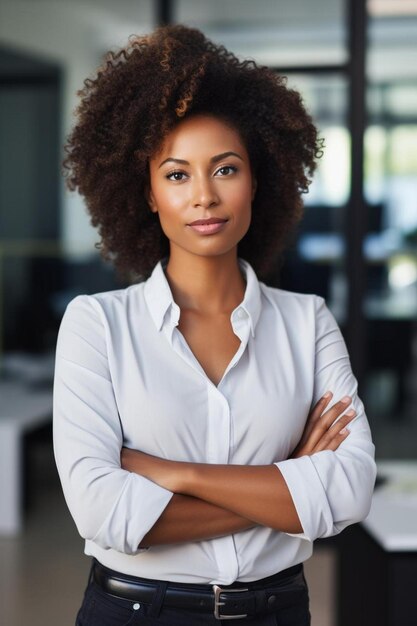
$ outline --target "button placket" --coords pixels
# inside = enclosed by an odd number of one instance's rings
[[[227,464],[229,460],[231,423],[230,422],[230,408],[227,400],[221,392],[213,385],[208,385],[207,389],[208,399],[207,434],[207,444],[206,451],[208,463]]]
[[[208,402],[207,429],[207,462],[215,464],[229,464],[231,428],[231,413],[229,403],[227,399],[220,390],[211,384],[207,384]],[[225,584],[234,581],[238,574],[239,566],[233,535],[221,537],[213,540],[213,547],[215,554],[219,573]]]

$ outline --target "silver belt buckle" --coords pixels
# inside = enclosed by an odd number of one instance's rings
[[[214,595],[214,617],[219,620],[222,619],[224,620],[229,619],[238,619],[242,618],[247,617],[247,614],[235,615],[221,615],[218,609],[226,603],[220,601],[220,593],[226,593],[237,592],[250,591],[246,588],[233,589],[229,589],[223,590],[219,585],[213,585]]]

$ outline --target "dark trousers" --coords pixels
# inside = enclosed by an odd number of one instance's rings
[[[233,624],[245,626],[310,626],[310,619],[308,589],[305,582],[305,590],[294,598],[294,604],[267,615],[258,615],[254,617],[231,620],[219,620],[215,618],[213,613],[206,613],[167,607],[162,604],[167,583],[162,580],[152,604],[141,603],[117,598],[106,593],[92,580],[90,574],[82,605],[77,615],[76,626],[203,626],[207,625],[216,626],[220,624]]]

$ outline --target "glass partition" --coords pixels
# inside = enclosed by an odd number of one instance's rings
[[[300,91],[324,142],[323,155],[318,161],[316,171],[308,193],[304,197],[305,208],[304,217],[298,229],[295,242],[286,254],[280,283],[282,287],[301,292],[318,294],[324,297],[341,325],[346,322],[346,292],[345,257],[346,244],[343,229],[350,184],[350,139],[347,124],[347,79],[341,74],[317,74],[289,74],[288,85]]]
[[[373,2],[369,3],[370,15],[368,67],[368,125],[365,137],[365,157],[364,190],[370,210],[368,217],[370,234],[364,243],[364,251],[367,261],[367,289],[363,309],[367,324],[366,361],[367,365],[366,394],[368,413],[372,421],[378,457],[414,458],[417,452],[417,414],[415,402],[417,393],[417,114],[417,67],[413,59],[417,58],[417,10],[410,5],[408,14],[404,14],[400,3]]]
[[[240,56],[253,58],[257,61],[273,67],[336,65],[346,62],[344,0],[321,0],[319,10],[316,3],[309,3],[302,0],[259,0],[255,3],[251,0],[212,0],[208,2],[204,0],[176,0],[174,16],[176,21],[200,28],[214,41],[221,43]]]

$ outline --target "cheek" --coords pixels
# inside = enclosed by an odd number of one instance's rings
[[[227,201],[231,208],[232,207],[234,212],[241,222],[246,221],[250,222],[251,218],[252,207],[251,188],[244,186],[246,187],[240,187],[232,190]]]
[[[161,218],[161,220],[165,215],[168,220],[172,216],[176,215],[184,206],[187,200],[185,191],[178,187],[174,190],[162,191],[155,195],[156,204],[158,208]]]
[[[239,181],[239,184],[235,185],[228,190],[229,200],[233,201],[233,202],[237,207],[240,206],[243,208],[245,208],[252,203],[252,187],[251,183],[249,179],[243,181]]]
[[[252,187],[247,187],[239,193],[236,197],[236,201],[239,205],[240,211],[240,221],[246,235],[247,229],[249,229],[252,218]]]

